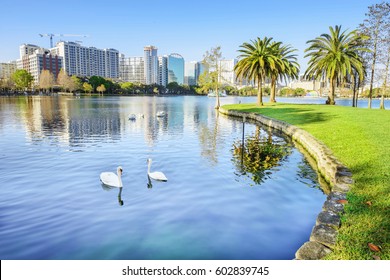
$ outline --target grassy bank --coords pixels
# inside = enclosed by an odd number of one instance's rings
[[[352,171],[355,182],[347,196],[348,200],[342,220],[342,226],[339,233],[337,242],[334,252],[327,258],[334,259],[369,259],[377,258],[390,260],[390,110],[372,110],[338,106],[316,105],[282,104],[267,104],[262,108],[257,107],[253,104],[241,104],[239,105],[225,105],[224,109],[228,109],[259,113],[297,126],[307,131],[330,148],[338,159]],[[382,249],[378,252],[371,251],[366,243],[374,243]]]

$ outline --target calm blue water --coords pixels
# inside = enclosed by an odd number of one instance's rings
[[[302,154],[283,137],[273,134],[273,141],[289,145],[289,155],[280,165],[271,169],[261,184],[254,183],[250,174],[241,174],[233,158],[233,142],[242,139],[242,122],[215,113],[214,100],[206,97],[111,97],[99,98],[35,97],[0,97],[0,259],[292,259],[297,249],[308,240],[312,227],[326,197],[319,188],[315,173],[308,165]],[[115,171],[118,165],[123,166],[123,190],[119,198],[117,189],[104,189],[99,182],[99,174],[104,171]],[[152,170],[164,171],[169,182],[152,182],[152,187],[148,186],[146,159],[153,158]],[[249,122],[245,127],[245,135],[250,136],[258,132],[265,137],[268,133]],[[146,117],[131,121],[127,119],[129,113],[142,114]],[[154,115],[162,109],[169,114],[161,120]],[[237,103],[239,98],[227,97],[222,103]]]

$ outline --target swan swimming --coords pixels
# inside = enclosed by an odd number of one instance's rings
[[[165,117],[166,113],[163,111],[158,111],[156,114],[157,117]]]
[[[123,170],[121,166],[118,166],[117,169],[117,174],[116,174],[112,172],[102,172],[100,175],[100,179],[103,184],[109,186],[113,187],[117,187],[122,188],[122,182],[121,177]]]
[[[168,180],[166,176],[161,172],[157,171],[158,172],[150,172],[151,165],[152,163],[152,159],[149,158],[147,161],[148,165],[148,171],[147,171],[149,178],[154,179],[152,180],[162,181],[166,181]]]
[[[132,120],[135,121],[136,119],[136,115],[135,114],[131,114],[128,116],[128,120]]]

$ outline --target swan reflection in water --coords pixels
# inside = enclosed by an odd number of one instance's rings
[[[114,187],[113,187],[106,185],[103,183],[101,185],[103,189],[103,190],[107,191],[111,191],[113,189],[119,189],[118,196],[118,202],[120,206],[123,206],[124,205],[124,201],[122,199],[121,194],[122,196],[122,191],[123,187],[118,187],[120,188]]]

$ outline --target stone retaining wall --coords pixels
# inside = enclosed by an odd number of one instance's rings
[[[281,131],[302,145],[315,160],[317,165],[318,170],[325,179],[330,184],[331,190],[323,206],[322,210],[317,217],[316,223],[310,235],[310,239],[299,248],[295,255],[296,259],[309,260],[321,259],[328,254],[331,253],[336,241],[338,230],[341,226],[340,215],[344,210],[344,206],[347,202],[346,198],[346,194],[349,190],[353,182],[351,173],[348,168],[336,159],[325,145],[316,139],[309,133],[293,125],[258,114],[254,113],[239,112],[234,110],[227,110],[220,107],[219,112],[223,114],[236,117],[252,119],[270,127]]]

